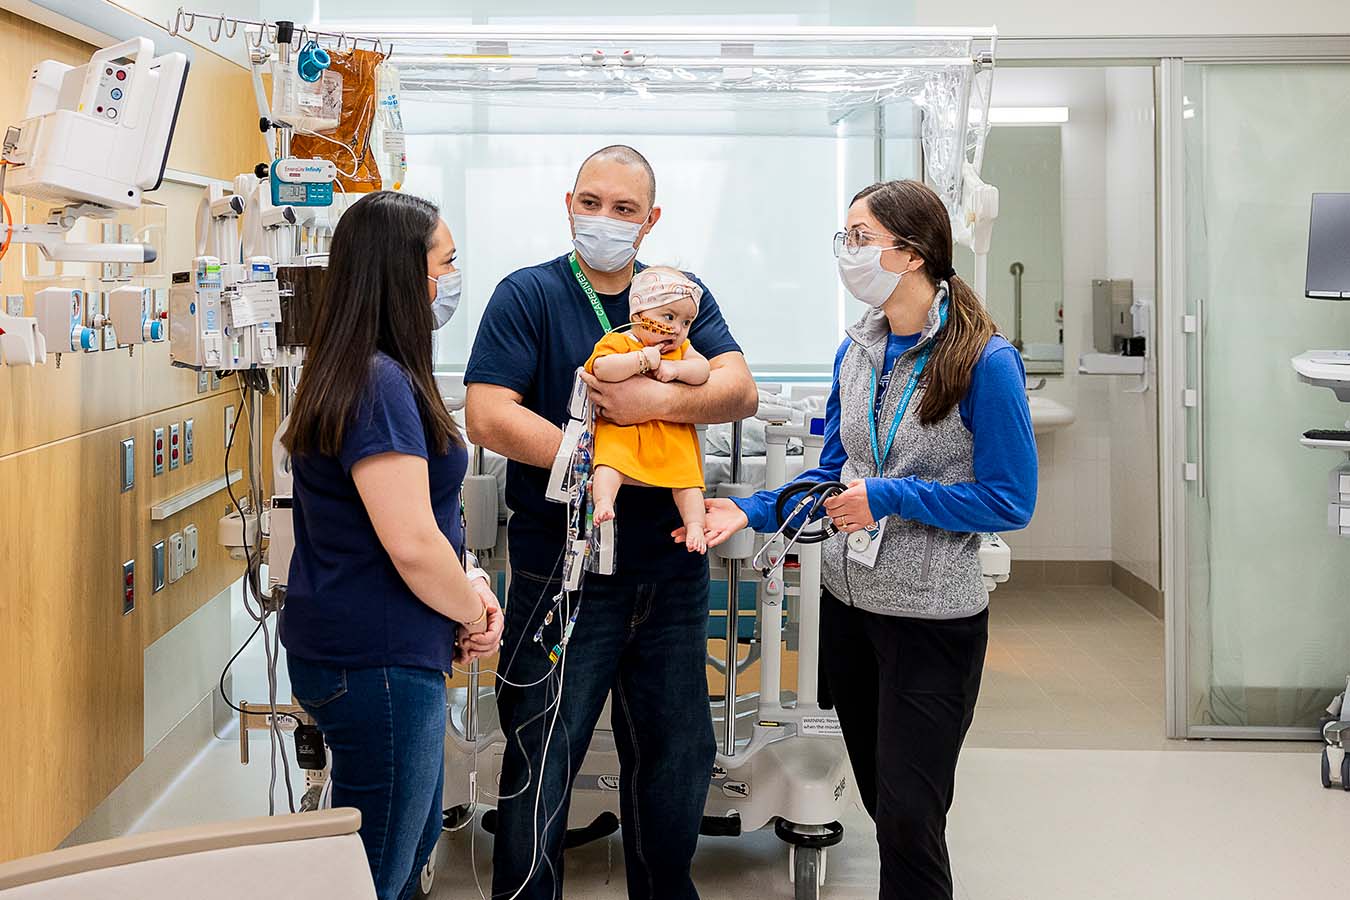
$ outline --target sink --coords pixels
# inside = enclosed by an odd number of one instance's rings
[[[1046,397],[1033,395],[1028,395],[1028,401],[1033,427],[1033,432],[1038,435],[1051,432],[1066,427],[1075,421],[1075,413],[1070,407]]]

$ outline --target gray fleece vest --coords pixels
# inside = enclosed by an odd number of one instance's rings
[[[823,545],[823,581],[834,596],[859,608],[885,615],[937,619],[963,618],[980,612],[989,603],[978,557],[979,534],[954,533],[892,515],[886,520],[875,568],[847,558],[845,536],[837,535]],[[973,481],[973,436],[963,424],[957,406],[932,426],[921,426],[918,412],[924,392],[923,375],[899,428],[894,445],[881,473],[876,472],[869,423],[873,371],[881,377],[889,332],[888,319],[879,311],[871,310],[847,332],[852,341],[843,358],[838,376],[841,408],[841,439],[847,455],[840,480],[846,484],[853,480],[874,477],[899,478],[909,476],[945,484]],[[939,308],[946,291],[938,292],[919,342],[899,358],[884,398],[878,443],[881,449],[921,349],[931,341],[939,323]]]

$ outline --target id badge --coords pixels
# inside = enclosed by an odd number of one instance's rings
[[[885,520],[880,520],[873,527],[852,533],[847,538],[849,548],[848,558],[870,569],[875,567],[876,562],[885,526]]]

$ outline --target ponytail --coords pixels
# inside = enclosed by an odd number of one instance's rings
[[[977,294],[964,280],[954,274],[949,277],[948,314],[946,323],[937,335],[934,349],[926,370],[926,385],[918,410],[921,425],[929,426],[946,417],[969,391],[974,369],[990,339],[996,332],[996,326]]]
[[[918,410],[921,425],[930,426],[947,416],[968,391],[975,366],[997,328],[980,298],[970,286],[956,274],[952,266],[953,242],[949,215],[941,200],[931,188],[918,181],[900,180],[874,184],[858,193],[852,202],[865,198],[871,212],[890,233],[925,262],[919,271],[936,289],[941,280],[948,283],[948,313],[946,323],[936,335],[933,352],[925,371],[925,389]]]

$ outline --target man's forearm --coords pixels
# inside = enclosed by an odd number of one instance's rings
[[[470,440],[477,445],[493,451],[518,462],[545,469],[551,468],[562,441],[562,431],[550,422],[518,404],[512,404],[508,407],[494,410],[489,416],[470,416]]]
[[[730,361],[715,360],[711,365],[711,371],[707,382],[697,387],[678,383],[666,385],[671,389],[669,405],[660,418],[669,421],[688,424],[715,424],[747,418],[755,413],[758,405],[758,393],[748,369],[739,354],[735,354],[735,359]]]

